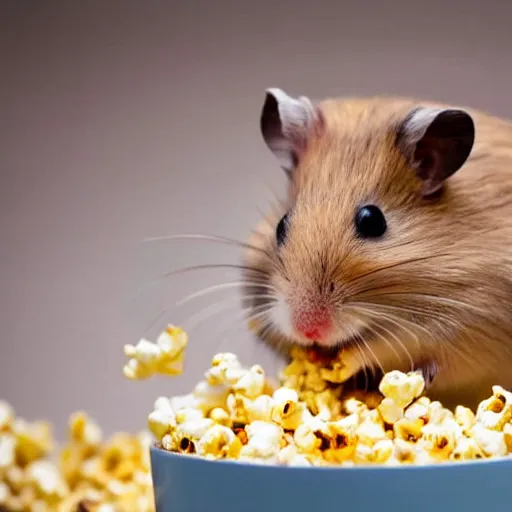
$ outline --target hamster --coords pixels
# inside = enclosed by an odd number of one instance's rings
[[[259,338],[286,354],[293,345],[314,346],[327,351],[342,351],[347,365],[347,378],[361,373],[421,370],[426,378],[429,395],[448,406],[460,403],[473,406],[489,395],[492,384],[512,389],[512,124],[480,111],[413,99],[388,97],[327,99],[316,104],[306,97],[293,98],[278,88],[267,89],[260,120],[262,138],[288,177],[287,198],[261,221],[249,238],[251,247],[244,253],[244,303],[251,313]]]

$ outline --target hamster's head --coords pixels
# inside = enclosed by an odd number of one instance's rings
[[[261,114],[261,129],[264,140],[290,179],[287,198],[259,224],[250,241],[253,248],[246,252],[245,303],[261,337],[277,345],[315,345],[333,349],[357,343],[360,349],[371,351],[376,340],[399,347],[399,327],[409,333],[416,327],[425,329],[429,318],[442,315],[453,291],[464,287],[464,277],[445,249],[463,234],[454,232],[449,183],[457,179],[452,177],[465,163],[473,147],[475,132],[473,120],[465,111],[418,104],[413,101],[380,98],[324,101],[315,106],[307,97],[293,98],[278,89],[268,89]],[[438,283],[439,269],[444,269],[443,279]]]

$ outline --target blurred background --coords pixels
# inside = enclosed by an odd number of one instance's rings
[[[275,369],[275,359],[250,337],[244,326],[235,289],[214,293],[176,308],[172,305],[198,289],[240,278],[233,270],[204,270],[161,279],[163,273],[189,265],[240,263],[239,248],[198,241],[142,242],[145,238],[180,233],[198,233],[230,236],[243,241],[275,195],[284,193],[285,177],[259,135],[259,117],[265,88],[277,85],[291,94],[315,97],[384,94],[413,95],[482,109],[512,118],[510,51],[512,47],[512,3],[497,1],[357,1],[150,1],[90,0],[86,1],[0,1],[0,397],[8,400],[26,419],[47,418],[55,423],[58,437],[64,434],[68,414],[77,409],[87,410],[108,431],[143,428],[156,396],[185,392],[200,378],[212,355],[219,350],[235,350],[246,363],[259,362]],[[175,381],[159,378],[135,384],[122,377],[124,343],[136,343],[141,336],[154,337],[170,321],[192,329],[186,375]],[[155,324],[154,319],[167,307],[167,313]]]

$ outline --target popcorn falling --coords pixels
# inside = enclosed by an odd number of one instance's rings
[[[107,440],[103,440],[99,426],[81,412],[74,413],[69,420],[67,443],[56,452],[51,426],[44,422],[29,423],[15,416],[13,408],[4,401],[0,401],[0,511],[16,512],[155,512],[149,460],[150,433],[144,433],[134,436],[119,432]]]
[[[407,464],[421,465],[455,461],[507,456],[512,454],[512,394],[497,385],[492,388],[492,396],[481,403],[476,412],[460,405],[452,412],[424,395],[425,383],[421,373],[392,371],[383,376],[377,393],[346,392],[343,387],[349,373],[342,357],[332,361],[323,360],[313,351],[295,347],[290,363],[282,372],[280,385],[277,389],[272,387],[260,365],[245,368],[234,353],[221,353],[214,356],[210,367],[191,393],[181,396],[157,399],[148,420],[148,426],[162,449],[213,460],[226,459],[256,463],[292,466],[346,466],[376,464],[389,466]],[[186,335],[181,329],[171,326],[164,335],[168,349],[177,358],[164,364],[174,369],[170,374],[178,374],[183,368]],[[134,379],[142,379],[160,371],[154,346],[139,343],[136,357],[144,367],[124,374]],[[129,362],[128,368],[136,368],[136,363]],[[129,357],[133,357],[134,351],[128,350]]]
[[[181,374],[183,370],[184,358],[184,350],[188,342],[188,336],[181,328],[170,325],[159,335],[155,343],[142,338],[136,345],[125,345],[124,352],[129,359],[123,370],[124,375],[130,379],[146,379],[156,374],[172,376]]]

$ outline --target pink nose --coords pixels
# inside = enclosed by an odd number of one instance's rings
[[[312,310],[301,311],[296,314],[294,320],[294,326],[297,331],[301,333],[307,338],[313,341],[320,341],[328,334],[332,327],[332,319],[328,309],[310,309]]]

